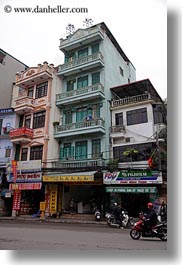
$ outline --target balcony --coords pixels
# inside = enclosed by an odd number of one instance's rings
[[[9,136],[12,143],[18,144],[23,143],[30,143],[33,137],[33,129],[28,128],[24,127],[20,127],[22,128],[12,129],[11,130]]]
[[[99,83],[98,83],[87,87],[85,87],[75,90],[69,91],[59,94],[56,95],[56,105],[59,106],[63,105],[67,105],[80,102],[80,100],[85,100],[83,99],[90,100],[98,98],[105,98],[104,91],[104,87]]]
[[[65,53],[66,52],[80,48],[80,45],[87,45],[94,42],[103,40],[104,38],[103,32],[100,26],[98,25],[85,29],[80,29],[75,32],[75,33],[68,36],[65,39],[61,38],[60,41],[60,45],[59,47],[61,51]]]
[[[151,99],[150,95],[146,94],[142,94],[140,95],[134,96],[123,98],[117,100],[113,100],[111,103],[111,108],[121,107],[122,106],[134,104],[136,105],[138,103],[145,102],[151,100]]]
[[[84,71],[88,71],[94,68],[99,67],[103,67],[104,65],[102,53],[98,52],[91,55],[77,59],[74,59],[71,61],[61,65],[59,65],[58,70],[58,74],[61,76],[67,76],[80,73],[80,72]]]
[[[125,132],[125,126],[114,126],[110,127],[110,134],[115,134]]]
[[[71,136],[87,134],[100,133],[104,134],[105,132],[105,124],[104,120],[100,118],[101,119],[94,119],[89,121],[85,121],[76,123],[72,123],[64,125],[59,125],[55,126],[54,137],[55,138],[70,137],[71,134]]]
[[[65,168],[63,169],[69,168],[67,169],[76,168],[74,169],[82,168],[86,168],[90,167],[92,168],[94,167],[105,166],[105,162],[104,159],[100,158],[101,159],[91,159],[75,160],[77,159],[69,160],[60,160],[52,162],[51,161],[51,166],[54,168]]]
[[[51,64],[49,66],[47,62],[44,62],[42,66],[42,64],[38,64],[38,67],[33,67],[29,68],[25,71],[20,72],[22,73],[17,73],[16,76],[16,85],[20,87],[24,88],[32,86],[32,84],[43,82],[48,80],[48,79],[53,77],[54,70],[54,66],[55,65]]]
[[[19,115],[26,113],[24,112],[29,112],[33,110],[34,108],[34,101],[36,101],[32,98],[28,97],[25,97],[21,98],[17,98],[19,99],[15,100],[15,104],[14,109],[17,114],[21,114]]]

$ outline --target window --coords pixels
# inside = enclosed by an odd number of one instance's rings
[[[86,119],[87,116],[92,116],[92,109],[87,109],[87,107],[85,107],[77,109],[76,114],[76,122],[80,122]]]
[[[120,162],[131,162],[131,161],[131,157],[133,162],[134,161],[141,161],[148,160],[148,159],[154,151],[156,148],[156,143],[148,143],[144,144],[139,144],[123,146],[118,146],[113,148],[113,155],[115,159],[119,159]],[[137,153],[133,153],[132,156],[132,157],[130,155],[128,156],[124,156],[123,153],[125,151],[131,148],[134,149],[138,151]]]
[[[31,115],[26,115],[25,118],[25,122],[24,126],[28,128],[30,128],[31,120]]]
[[[65,143],[63,148],[60,148],[60,159],[65,159],[70,160],[68,159],[74,158],[74,147],[71,146],[71,143]]]
[[[93,158],[96,157],[94,158],[99,158],[101,155],[101,140],[99,139],[95,139],[97,140],[92,140],[92,154]]]
[[[27,96],[29,97],[33,97],[33,95],[34,87],[32,87],[28,89],[28,93]]]
[[[28,148],[22,148],[21,159],[21,161],[26,161],[27,159],[28,152]]]
[[[142,109],[138,109],[130,111],[129,111],[125,114],[127,114],[127,124],[128,126],[131,125],[145,123],[149,122],[148,121],[147,112],[147,108],[140,108]]]
[[[71,54],[66,54],[65,59],[65,63],[70,62],[72,62],[75,58],[75,53],[69,53]]]
[[[87,157],[87,141],[78,141],[80,142],[76,142],[75,145],[75,155],[76,159],[86,159]]]
[[[92,54],[99,52],[99,43],[92,45]]]
[[[6,158],[11,156],[11,149],[9,148],[8,147],[5,151],[5,156]]]
[[[78,89],[81,88],[89,86],[88,85],[88,76],[84,76],[77,79],[77,87]]]
[[[67,82],[67,91],[71,91],[74,90],[74,84],[75,80],[70,80],[68,81]]]
[[[65,115],[65,124],[73,123],[72,122],[72,113],[70,112],[66,112]]]
[[[30,148],[30,160],[41,160],[42,158],[43,150],[43,146],[34,146]]]
[[[97,73],[93,73],[92,76],[92,85],[99,83],[100,83],[100,72],[95,72]]]
[[[35,98],[40,98],[46,96],[47,96],[47,94],[48,82],[46,82],[42,84],[36,86],[36,93]]]
[[[88,48],[85,48],[78,51],[78,58],[87,57],[88,55]]]
[[[115,114],[115,125],[118,126],[123,126],[123,113],[119,113]]]
[[[33,129],[40,128],[44,127],[45,125],[45,113],[47,112],[43,111],[42,112],[36,113],[34,113],[33,122]]]
[[[124,72],[122,68],[120,66],[119,69],[120,73],[123,77],[124,76]]]

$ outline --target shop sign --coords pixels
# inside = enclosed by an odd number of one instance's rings
[[[21,191],[16,190],[14,193],[13,202],[13,210],[20,210],[20,206],[21,196]]]
[[[106,187],[106,192],[110,192],[111,194],[111,192],[126,193],[157,193],[157,188],[155,187],[130,187],[132,188],[128,187]]]
[[[42,183],[11,183],[9,186],[9,190],[37,190],[41,189],[42,185]]]
[[[93,182],[94,180],[94,176],[86,175],[74,175],[76,176],[72,175],[71,176],[69,175],[61,175],[59,176],[43,176],[43,181],[46,182]]]
[[[147,170],[141,171],[132,171],[122,170],[124,171],[116,172],[109,172],[103,173],[103,183],[106,184],[149,184],[162,184],[162,173],[158,171]]]
[[[50,213],[55,213],[57,210],[57,190],[51,190],[50,193]]]
[[[46,202],[40,202],[40,211],[45,211],[46,206]]]
[[[17,167],[16,169],[18,174],[20,174],[29,172],[33,173],[31,172],[40,172],[41,170],[41,160],[31,160],[27,161],[17,161]],[[6,174],[9,174],[11,177],[12,170],[13,172],[13,167],[12,163],[7,163],[6,166]],[[12,162],[14,163],[13,160]]]
[[[32,182],[30,183],[35,182],[40,182],[42,179],[42,173],[34,173],[30,174],[17,174],[16,183],[22,183],[27,182],[25,183],[29,182],[27,183]],[[13,174],[9,175],[8,176],[7,181],[9,182],[13,182],[14,179],[12,175]]]
[[[16,182],[17,176],[17,161],[16,160],[12,160],[12,170],[13,178],[14,182]]]

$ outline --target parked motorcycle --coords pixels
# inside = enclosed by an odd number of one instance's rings
[[[95,206],[94,211],[95,220],[99,222],[100,220],[101,222],[101,213],[97,207],[96,208]]]
[[[167,223],[165,222],[159,223],[152,227],[151,229],[147,230],[146,229],[144,226],[144,220],[145,218],[143,214],[141,212],[140,216],[139,214],[140,220],[136,222],[134,226],[131,230],[130,233],[130,237],[135,240],[137,240],[141,237],[146,237],[159,238],[163,241],[167,241]]]
[[[122,226],[122,227],[127,228],[127,227],[132,228],[134,225],[134,221],[132,217],[129,217],[128,212],[125,210],[124,209],[121,213],[121,215],[122,225],[116,221],[116,220],[115,216],[111,213],[106,213],[105,216],[106,217],[108,226],[114,227],[118,228]]]

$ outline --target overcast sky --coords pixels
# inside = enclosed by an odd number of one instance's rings
[[[13,56],[29,66],[34,66],[45,61],[52,63],[56,66],[63,63],[63,55],[59,48],[59,38],[65,37],[67,24],[72,23],[76,29],[83,28],[83,21],[87,18],[91,18],[94,24],[104,22],[108,27],[123,50],[136,69],[136,76],[138,80],[149,78],[155,88],[163,99],[167,97],[167,9],[165,0],[115,0],[111,1],[85,0],[25,0],[0,0],[0,47]],[[76,13],[72,14],[68,13],[16,13],[13,8],[24,7],[37,8],[37,4],[41,9],[49,5],[52,9],[58,6],[72,8],[87,8],[89,13]]]

